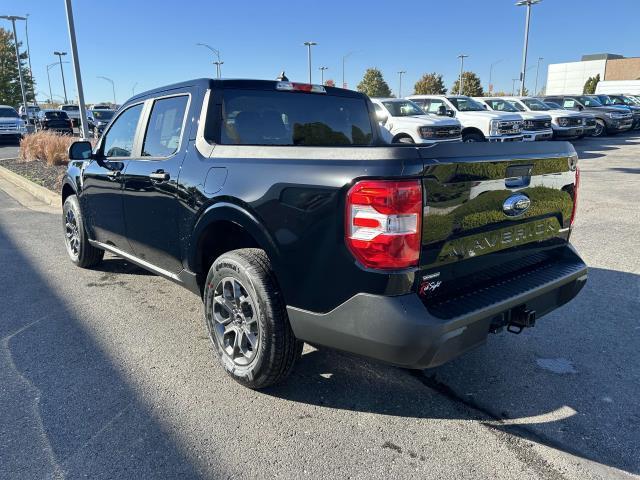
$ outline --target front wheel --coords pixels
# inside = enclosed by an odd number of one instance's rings
[[[290,326],[284,301],[268,258],[264,251],[259,249],[241,249],[225,253],[215,260],[208,273],[203,294],[205,319],[209,334],[218,358],[226,372],[239,383],[249,388],[256,389],[264,388],[279,382],[289,375],[302,352],[303,343],[296,339]]]
[[[466,143],[481,142],[485,141],[484,137],[480,134],[478,133],[473,132],[469,133],[463,134],[462,141]]]
[[[601,137],[605,135],[606,133],[606,126],[604,121],[597,118],[596,123],[595,129],[591,136],[595,137]]]
[[[68,255],[73,263],[82,268],[88,268],[100,263],[104,255],[104,250],[93,247],[89,242],[87,234],[84,225],[84,220],[81,214],[78,200],[75,195],[70,195],[65,201],[63,207],[63,227],[65,244]]]

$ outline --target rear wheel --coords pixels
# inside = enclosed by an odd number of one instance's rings
[[[72,262],[82,268],[89,268],[101,262],[105,251],[94,247],[89,243],[80,209],[78,200],[75,195],[70,195],[65,201],[63,207],[63,227],[66,250]]]
[[[206,325],[218,358],[226,372],[235,380],[248,388],[257,389],[268,387],[284,379],[289,375],[302,352],[303,343],[296,339],[290,326],[284,302],[268,258],[264,251],[259,249],[240,249],[223,254],[212,264],[207,277],[204,293],[204,309]]]

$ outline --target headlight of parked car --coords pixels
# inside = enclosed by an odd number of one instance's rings
[[[568,126],[569,122],[569,118],[563,117],[561,118],[559,118],[558,121],[559,126],[563,127]]]
[[[420,127],[419,128],[419,133],[422,138],[428,139],[436,137],[435,130],[433,127],[426,126],[422,126]]]
[[[626,117],[626,115],[621,113],[610,112],[606,114],[613,119],[621,119]]]
[[[497,135],[499,128],[499,126],[500,120],[491,120],[490,125],[490,130],[491,130],[490,134],[493,135]]]

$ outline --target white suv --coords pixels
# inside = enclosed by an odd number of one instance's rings
[[[518,114],[489,111],[482,105],[468,96],[456,95],[414,95],[407,97],[422,107],[426,112],[458,118],[462,126],[462,141],[467,142],[480,142],[485,141],[496,142],[519,141],[523,140],[522,129],[523,118]]]
[[[523,119],[523,141],[535,141],[548,140],[553,137],[553,131],[551,127],[552,119],[550,115],[540,112],[530,112],[513,104],[506,99],[495,97],[474,97],[475,100],[484,105],[490,110],[502,112],[518,113]]]
[[[435,115],[427,115],[417,104],[405,99],[389,98],[375,99],[370,99],[374,105],[377,118],[382,128],[383,136],[388,143],[406,143],[429,144],[445,142],[461,142],[461,124],[457,119],[439,117]]]

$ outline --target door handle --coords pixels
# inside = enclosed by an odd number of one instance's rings
[[[157,171],[149,174],[150,179],[162,181],[166,181],[170,179],[170,174],[161,170]]]

